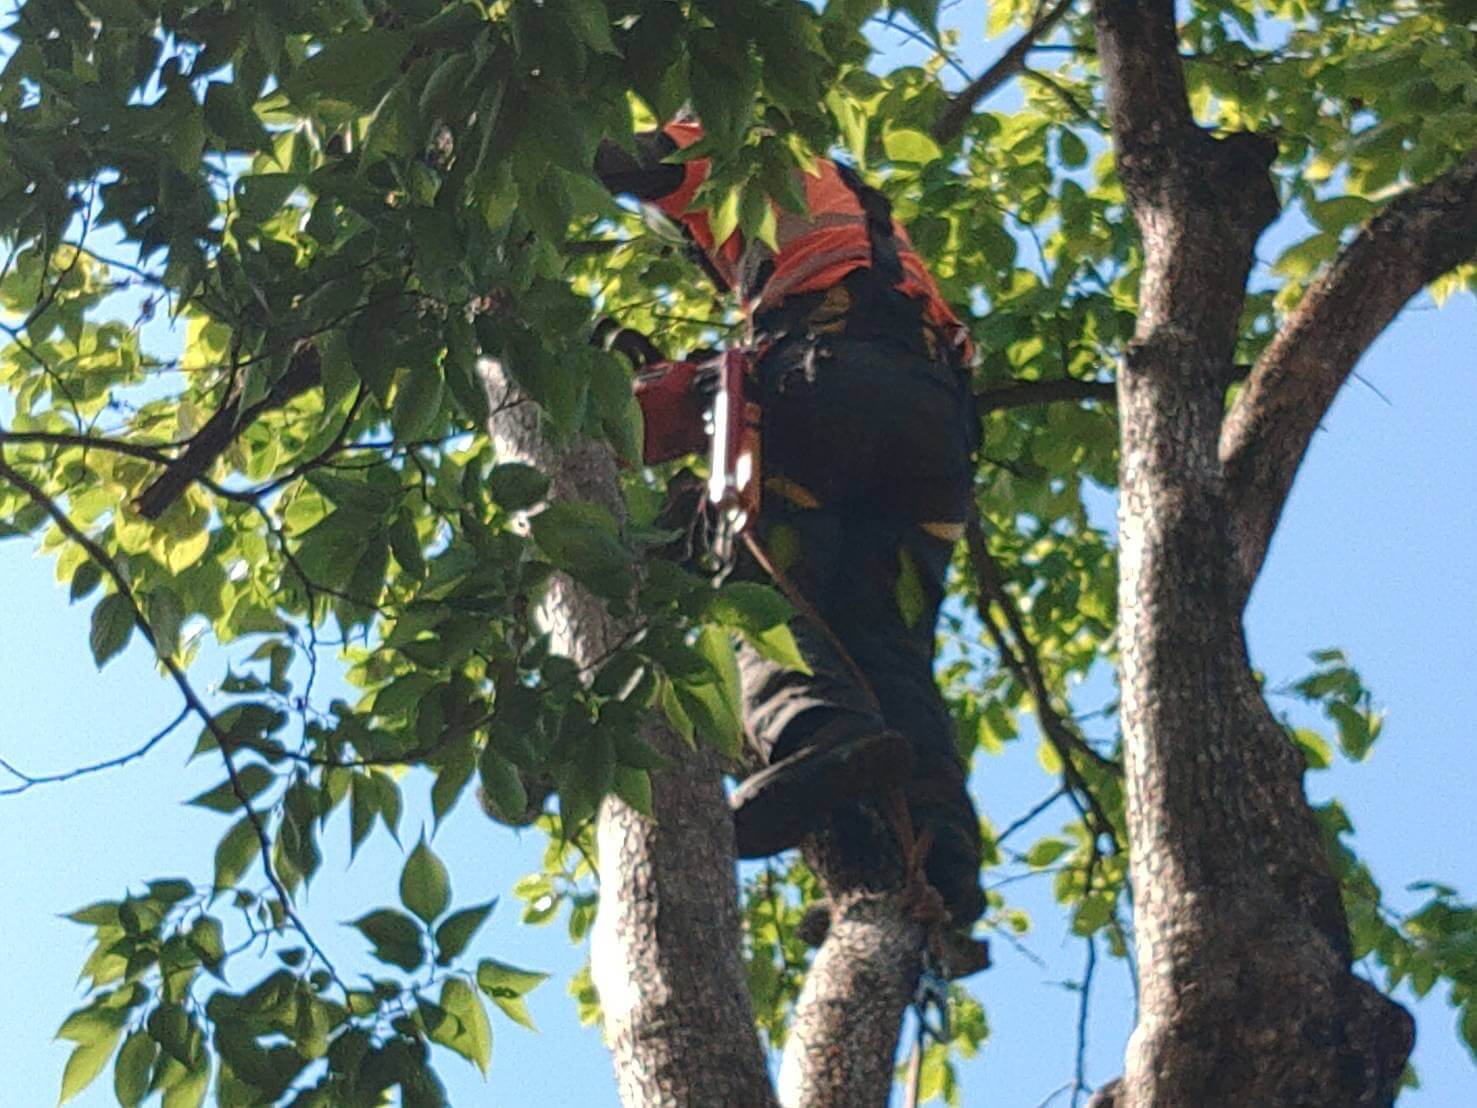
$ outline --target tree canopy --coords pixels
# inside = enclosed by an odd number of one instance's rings
[[[125,649],[153,652],[204,757],[220,761],[221,783],[191,802],[222,814],[214,874],[133,875],[72,916],[97,943],[83,970],[92,995],[59,1032],[77,1045],[61,1082],[66,1100],[112,1066],[119,1103],[371,1104],[396,1085],[405,1104],[438,1105],[447,1051],[488,1070],[493,1009],[518,1022],[542,975],[468,953],[491,905],[454,902],[432,842],[408,840],[399,887],[366,890],[357,946],[378,961],[370,983],[335,969],[346,943],[299,913],[300,887],[320,876],[322,835],[397,834],[406,790],[428,791],[437,822],[476,788],[497,820],[547,832],[545,867],[513,888],[531,926],[563,918],[577,943],[595,920],[593,818],[605,796],[652,813],[652,775],[669,764],[638,726],[655,712],[692,745],[736,757],[741,739],[731,635],[791,660],[790,605],[770,587],[709,583],[656,557],[666,471],[624,468],[621,509],[549,496],[553,473],[497,453],[485,424],[514,405],[535,406],[554,444],[601,443],[634,464],[641,430],[627,365],[588,340],[598,316],[647,332],[672,353],[740,336],[741,320],[688,259],[670,227],[610,198],[591,171],[598,140],[624,141],[689,104],[703,120],[715,235],[771,236],[776,208],[802,209],[793,173],[816,154],[844,158],[886,194],[981,350],[973,380],[984,422],[974,520],[952,576],[939,671],[966,755],[985,761],[1025,733],[1040,736],[1040,767],[1073,806],[1067,829],[1030,840],[1027,823],[984,827],[989,867],[1049,871],[1072,929],[1118,959],[1134,956],[1121,734],[1082,726],[1074,691],[1118,660],[1118,541],[1100,509],[1119,485],[1120,431],[1113,382],[1139,325],[1146,253],[1125,188],[1158,172],[1147,155],[1115,146],[1092,4],[993,0],[985,32],[1011,44],[992,68],[962,73],[934,0],[494,0],[209,0],[24,0],[0,41],[0,533],[49,551],[73,601],[92,604],[91,650],[100,667]],[[1477,4],[1469,0],[1198,0],[1184,7],[1176,44],[1190,111],[1211,135],[1259,134],[1291,244],[1251,277],[1237,325],[1227,407],[1259,381],[1242,382],[1381,220],[1469,183],[1477,153]],[[1398,917],[1344,839],[1352,817],[1333,802],[1317,811],[1358,956],[1423,993],[1444,982],[1477,1051],[1477,909],[1440,883],[1417,912]],[[747,982],[765,1044],[783,1045],[808,955],[799,927],[818,884],[797,860],[743,888]],[[1326,649],[1295,691],[1327,714],[1326,730],[1288,729],[1311,770],[1367,756],[1382,720],[1350,659]],[[553,648],[537,607],[554,574],[571,576],[635,629],[598,657],[577,661]],[[959,1103],[951,1060],[984,1041],[984,1008],[955,986],[951,1041],[929,1048],[923,1091]],[[1477,286],[1472,242],[1446,234],[1420,271],[1437,299]],[[881,19],[921,41],[927,64],[882,67],[865,31]],[[265,937],[281,966],[247,985],[223,975],[244,937]],[[986,931],[1029,927],[1004,888],[992,890]],[[343,666],[357,698],[315,696],[318,667]],[[225,675],[191,664],[207,639],[230,651]],[[513,389],[486,392],[477,361],[495,356]],[[599,1018],[593,984],[574,987],[583,1018]]]

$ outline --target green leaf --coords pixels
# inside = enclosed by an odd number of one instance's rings
[[[909,628],[915,627],[927,612],[927,597],[916,562],[908,550],[904,549],[898,553],[899,564],[895,590],[895,599],[904,623]]]
[[[690,718],[703,738],[726,756],[737,756],[742,746],[742,726],[739,715],[739,678],[732,644],[725,632],[708,626],[699,635],[695,650],[707,665],[707,671],[696,680],[674,680],[672,684],[683,712]]]
[[[1055,861],[1070,850],[1070,843],[1057,839],[1043,839],[1034,844],[1026,855],[1026,860],[1029,865],[1039,868],[1051,865]]]
[[[373,954],[377,959],[410,972],[423,963],[424,955],[421,940],[421,930],[411,918],[393,909],[381,908],[370,912],[351,923],[373,944]]]
[[[1087,147],[1083,140],[1073,131],[1063,129],[1059,135],[1059,154],[1063,164],[1071,168],[1078,168],[1085,164],[1089,155]]]
[[[129,599],[121,593],[114,592],[104,597],[94,609],[91,617],[90,646],[96,665],[100,668],[110,659],[122,650],[129,640],[135,625],[134,609]]]
[[[241,806],[231,781],[228,777],[223,783],[189,800],[188,804],[224,813],[234,812]],[[275,775],[267,767],[257,763],[250,763],[240,767],[237,775],[247,799],[253,800],[275,781]]]
[[[614,521],[604,509],[592,504],[577,502],[559,502],[548,506],[532,519],[531,528],[534,539],[553,564],[599,595],[608,599],[624,599],[634,586],[629,553],[620,543]]]
[[[300,183],[295,175],[286,173],[245,174],[237,179],[234,187],[237,210],[244,219],[252,223],[260,223],[269,219],[282,209],[288,198]]]
[[[613,776],[613,789],[617,796],[633,809],[649,818],[653,816],[652,803],[652,787],[648,771],[617,764]]]
[[[758,633],[786,622],[795,615],[795,609],[776,588],[761,583],[741,581],[726,584],[714,592],[706,607],[703,620],[738,629],[746,633]]]
[[[406,572],[417,578],[424,576],[426,566],[420,541],[413,517],[406,511],[397,516],[388,531],[388,539],[396,560]]]
[[[101,582],[103,574],[97,563],[90,559],[80,563],[74,573],[70,584],[69,599],[72,603],[86,596]]]
[[[122,1034],[121,1019],[116,1026],[90,1041],[79,1044],[68,1059],[64,1072],[59,1103],[64,1103],[77,1095],[93,1082],[103,1069],[112,1055],[114,1047]]]
[[[272,151],[272,140],[246,99],[243,88],[232,82],[219,81],[208,84],[205,91],[204,117],[207,127],[226,144],[228,148],[249,151]]]
[[[479,963],[477,982],[482,991],[511,1019],[530,1030],[537,1030],[523,997],[549,975],[522,970],[490,959]]]
[[[503,818],[504,822],[521,822],[528,807],[528,797],[526,788],[516,767],[489,744],[483,750],[479,758],[479,774],[486,800]]]
[[[934,140],[922,131],[907,129],[889,129],[884,132],[883,144],[886,155],[890,161],[920,164],[927,164],[941,157],[941,149]]]
[[[1094,895],[1084,900],[1073,916],[1072,933],[1082,936],[1090,935],[1105,926],[1111,921],[1113,913],[1113,903],[1110,898],[1100,895]]]
[[[497,904],[497,898],[484,904],[458,911],[448,917],[435,931],[435,940],[437,952],[436,962],[440,965],[447,965],[460,956]]]
[[[294,101],[321,96],[343,101],[365,109],[372,108],[379,97],[376,92],[398,76],[401,58],[409,44],[409,36],[379,28],[368,28],[325,37],[324,48],[303,62],[283,84]]]
[[[574,29],[586,46],[598,53],[618,55],[620,51],[615,47],[611,34],[611,19],[604,0],[570,0],[570,16]]]
[[[442,406],[444,381],[440,369],[428,366],[417,366],[402,374],[392,404],[391,418],[397,437],[404,442],[415,442],[425,439],[434,427]]]
[[[1332,751],[1326,740],[1318,733],[1309,729],[1293,728],[1290,732],[1290,736],[1303,753],[1309,769],[1327,769],[1332,763]]]
[[[739,227],[741,190],[737,188],[730,188],[713,208],[710,218],[710,230],[715,242],[724,244]]]
[[[427,1014],[428,1032],[432,1041],[447,1047],[471,1061],[485,1074],[491,1057],[492,1031],[482,1000],[466,981],[453,976],[443,983],[439,1001],[440,1013],[433,1015]]]
[[[449,877],[445,866],[429,847],[423,835],[402,869],[399,886],[401,902],[428,925],[446,910],[450,900]]]
[[[507,511],[518,511],[530,508],[542,501],[548,492],[549,478],[534,467],[521,463],[505,463],[494,467],[488,478],[488,492],[494,502]]]
[[[178,1081],[166,1087],[160,1108],[199,1108],[204,1102],[209,1089],[210,1067],[210,1057],[202,1053],[197,1060],[198,1066],[191,1066],[185,1075]]]
[[[524,970],[492,959],[485,959],[478,963],[477,984],[492,999],[524,996],[548,978],[548,973]]]
[[[198,918],[188,934],[188,945],[199,957],[208,970],[215,973],[226,958],[223,928],[219,921],[209,916]]]
[[[650,771],[666,768],[671,762],[646,741],[637,731],[624,729],[616,732],[614,739],[614,748],[617,761],[620,766]]]
[[[260,853],[261,845],[257,831],[249,816],[243,816],[225,835],[216,848],[214,887],[217,891],[233,888]]]
[[[185,617],[184,606],[178,595],[169,587],[160,587],[149,592],[145,599],[145,611],[147,620],[154,637],[157,651],[164,657],[174,657],[179,651],[179,633]]]
[[[764,657],[791,670],[810,675],[812,669],[801,653],[794,634],[788,625],[778,625],[758,634],[746,634],[747,641]]]
[[[136,1108],[147,1095],[150,1075],[159,1049],[151,1036],[146,1030],[138,1030],[128,1036],[119,1052],[114,1069],[114,1091],[119,1104],[126,1108]]]
[[[433,819],[438,826],[460,797],[476,769],[475,754],[470,744],[463,744],[448,757],[445,764],[439,769],[431,793]]]

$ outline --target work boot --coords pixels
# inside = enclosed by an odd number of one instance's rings
[[[803,839],[824,827],[832,812],[840,805],[883,791],[909,779],[914,755],[907,740],[897,732],[885,730],[837,735],[805,746],[745,779],[729,798],[734,815],[738,857],[745,858],[767,857],[799,844]]]

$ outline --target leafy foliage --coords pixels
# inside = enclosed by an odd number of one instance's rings
[[[976,388],[1061,379],[1105,381],[1132,332],[1140,259],[1104,134],[1089,20],[1071,14],[1053,34],[1059,66],[1026,72],[1010,107],[987,104],[942,151],[929,132],[945,101],[949,51],[933,2],[589,0],[326,3],[26,0],[8,31],[0,80],[0,385],[0,536],[25,536],[53,555],[73,600],[93,603],[91,647],[98,664],[148,644],[188,682],[197,642],[209,637],[233,651],[218,703],[199,702],[199,756],[222,759],[224,780],[192,802],[227,817],[210,878],[163,882],[73,914],[93,931],[88,1003],[66,1022],[65,1100],[112,1066],[120,1104],[161,1093],[165,1104],[367,1104],[395,1086],[407,1105],[443,1103],[432,1043],[487,1069],[493,1048],[486,1000],[520,1024],[539,975],[468,955],[493,905],[460,905],[424,833],[408,855],[395,905],[372,906],[351,925],[384,968],[365,987],[344,984],[292,905],[321,867],[320,835],[343,807],[355,851],[379,827],[398,841],[405,789],[428,789],[440,823],[476,777],[489,811],[548,835],[544,866],[513,889],[531,926],[566,915],[570,940],[582,942],[595,916],[590,816],[609,792],[645,811],[658,758],[635,728],[657,705],[685,737],[734,755],[740,735],[730,632],[798,664],[785,601],[759,585],[713,587],[645,554],[668,538],[655,527],[663,474],[628,471],[626,523],[591,505],[548,501],[548,475],[496,457],[481,428],[490,411],[515,400],[483,393],[476,358],[496,354],[557,439],[598,438],[632,460],[640,434],[626,368],[587,339],[596,312],[654,334],[674,352],[733,334],[738,319],[705,288],[666,228],[610,201],[589,168],[601,136],[623,140],[690,101],[705,121],[715,228],[771,236],[776,205],[796,209],[795,165],[814,152],[840,151],[885,190],[981,349]],[[1190,5],[1182,37],[1194,107],[1204,124],[1276,134],[1280,193],[1309,223],[1255,290],[1240,341],[1249,360],[1341,242],[1402,185],[1428,179],[1477,142],[1477,57],[1468,2],[1206,0]],[[961,556],[945,627],[944,681],[966,755],[988,758],[1035,730],[1021,716],[1041,708],[1028,660],[1060,710],[1113,659],[1115,551],[1101,505],[1117,479],[1113,410],[1091,401],[989,410],[976,492],[999,593]],[[1041,765],[1074,802],[1066,824],[1018,852],[1019,825],[985,827],[990,867],[1048,875],[1074,932],[1128,957],[1116,734],[1042,740]],[[1442,885],[1413,916],[1393,918],[1368,872],[1347,849],[1348,818],[1336,804],[1324,810],[1360,951],[1421,992],[1446,979],[1477,1048],[1474,909]],[[757,1020],[778,1045],[806,962],[796,930],[816,883],[795,863],[746,889],[747,952]],[[556,569],[638,618],[641,630],[587,673],[557,654],[532,612]],[[1325,706],[1345,755],[1362,760],[1380,731],[1358,676],[1332,653],[1297,691]],[[927,1054],[923,1091],[959,1103],[950,1059],[987,1037],[984,1009],[958,992],[954,1041]],[[919,29],[932,60],[882,72],[862,31],[881,15]],[[229,434],[157,519],[140,510],[140,495],[223,425]],[[219,976],[243,940],[262,940],[282,965],[241,993]],[[312,679],[324,648],[336,645],[358,698],[321,703]],[[1018,934],[1032,924],[994,887],[986,927]],[[1017,33],[1036,5],[991,3],[991,34]],[[1314,769],[1333,758],[1327,739],[1293,731]],[[587,974],[570,985],[584,1021],[598,1010]],[[1471,265],[1442,280],[1442,294],[1474,282]]]

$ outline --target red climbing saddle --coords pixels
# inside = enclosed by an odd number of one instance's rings
[[[636,378],[635,393],[644,417],[643,461],[653,465],[687,455],[707,452],[709,462],[708,496],[737,534],[759,511],[761,483],[760,465],[759,406],[746,395],[754,361],[753,351],[737,347],[707,361],[669,361],[652,363]]]

